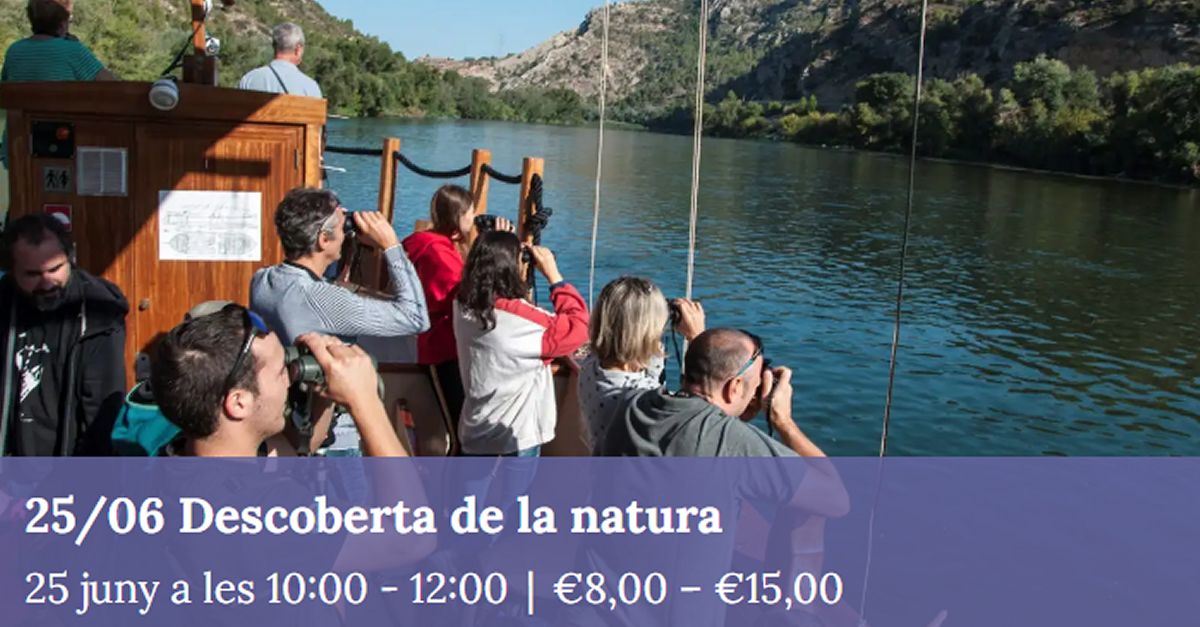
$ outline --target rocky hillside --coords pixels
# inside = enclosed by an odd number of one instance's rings
[[[732,89],[744,98],[756,100],[793,100],[815,94],[823,109],[835,109],[852,100],[855,83],[866,75],[890,71],[911,72],[915,62],[920,3],[915,0],[712,0],[709,22],[709,89],[715,101]],[[945,0],[931,4],[927,67],[933,77],[951,79],[970,71],[993,85],[1011,78],[1014,65],[1042,54],[1092,69],[1102,77],[1114,72],[1186,62],[1200,65],[1200,3],[1195,0]],[[621,112],[671,110],[686,100],[694,79],[699,3],[694,0],[638,0],[612,6],[610,22],[611,93]],[[587,99],[596,95],[603,12],[593,9],[577,29],[559,34],[535,48],[505,58],[472,60],[420,59],[424,63],[487,80],[493,89],[504,90],[534,85],[559,87],[575,90]]]

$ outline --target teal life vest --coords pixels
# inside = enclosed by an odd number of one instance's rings
[[[112,446],[118,456],[155,456],[180,433],[180,429],[166,418],[154,400],[148,381],[137,384],[128,394],[118,416],[112,432]]]

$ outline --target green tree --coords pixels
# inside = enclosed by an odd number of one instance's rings
[[[866,141],[863,147],[882,150],[900,150],[909,144],[912,121],[912,105],[915,87],[914,77],[900,73],[874,74],[856,84],[855,97],[855,106],[851,111],[851,123],[857,130],[856,135]]]

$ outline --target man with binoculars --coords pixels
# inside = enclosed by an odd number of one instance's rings
[[[238,305],[229,305],[218,312],[186,321],[169,332],[155,347],[152,358],[152,387],[163,414],[181,428],[181,436],[171,447],[170,453],[202,457],[254,457],[268,441],[283,432],[287,421],[288,395],[291,384],[284,346],[255,313]],[[324,399],[347,407],[362,438],[364,455],[401,457],[407,454],[396,434],[378,393],[377,373],[370,357],[360,348],[326,335],[306,334],[296,340],[316,359],[325,378],[317,393]],[[328,411],[316,429],[319,433],[328,428]]]
[[[250,308],[261,314],[283,343],[289,344],[308,332],[333,335],[355,343],[372,342],[373,350],[384,350],[399,337],[415,335],[429,329],[429,317],[422,285],[391,224],[378,212],[347,212],[335,194],[328,190],[301,188],[290,191],[277,208],[274,219],[286,262],[256,271],[251,283]],[[327,269],[340,259],[345,242],[352,232],[364,243],[382,251],[389,279],[388,293],[367,295],[324,280]],[[351,417],[340,415],[334,429],[335,440],[328,454],[356,456],[362,452],[360,436]]]

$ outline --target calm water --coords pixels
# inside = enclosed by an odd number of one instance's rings
[[[1056,177],[935,163],[920,164],[890,448],[897,455],[1200,455],[1200,192]],[[710,326],[742,326],[764,336],[769,358],[795,369],[796,415],[801,427],[831,454],[868,455],[877,451],[885,395],[907,170],[904,159],[816,150],[781,144],[713,139],[705,142],[695,292],[704,303]],[[586,293],[596,152],[595,130],[491,123],[376,121],[342,121],[331,127],[332,144],[378,146],[382,136],[401,137],[405,154],[427,168],[452,169],[469,163],[471,147],[489,148],[499,171],[518,174],[522,155],[546,158],[546,203],[556,211],[544,241],[556,251],[566,277]],[[596,289],[622,274],[648,275],[670,295],[682,295],[686,281],[691,138],[613,131],[606,138]],[[378,165],[374,159],[330,155],[329,162],[349,169],[328,181],[348,204],[369,209],[376,204]],[[440,183],[401,172],[396,222],[403,234],[428,212],[428,197]],[[516,189],[492,181],[489,210],[515,219]]]

